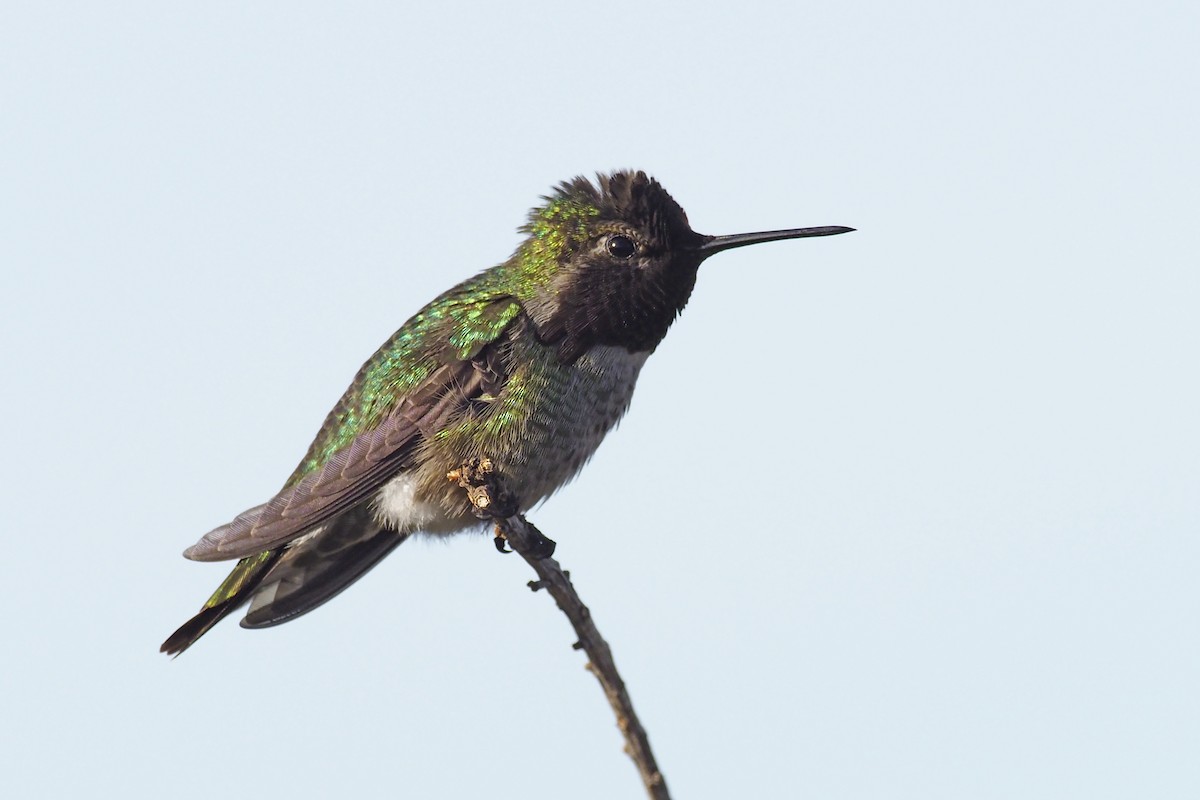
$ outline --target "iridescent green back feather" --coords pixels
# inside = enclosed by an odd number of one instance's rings
[[[497,338],[521,311],[520,301],[528,300],[547,282],[571,249],[590,235],[588,222],[601,212],[580,190],[595,191],[581,178],[574,184],[565,184],[544,206],[534,209],[522,230],[528,237],[508,261],[479,274],[439,296],[408,321],[365,364],[337,406],[331,411],[318,435],[284,488],[294,485],[306,475],[322,467],[332,455],[349,445],[356,437],[378,425],[404,397],[422,385],[448,359],[468,360]]]

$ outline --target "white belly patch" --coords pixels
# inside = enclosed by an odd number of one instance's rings
[[[403,473],[393,478],[378,491],[373,502],[373,506],[376,518],[393,530],[405,532],[421,529],[436,529],[440,527],[438,523],[446,523],[445,514],[438,505],[416,500],[417,481],[413,475]]]

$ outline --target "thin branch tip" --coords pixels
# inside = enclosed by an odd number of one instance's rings
[[[596,677],[609,702],[625,740],[624,750],[634,761],[648,795],[653,800],[671,800],[665,781],[651,750],[647,734],[636,714],[624,683],[616,667],[610,648],[595,626],[590,610],[581,600],[570,580],[570,575],[552,557],[557,544],[544,535],[519,512],[520,502],[505,487],[495,463],[487,458],[469,460],[458,468],[447,473],[447,479],[464,489],[476,515],[483,519],[494,519],[496,530],[495,545],[500,552],[517,552],[534,570],[539,579],[526,583],[533,593],[545,588],[569,620],[578,638],[571,648],[584,651],[588,658],[585,668]]]

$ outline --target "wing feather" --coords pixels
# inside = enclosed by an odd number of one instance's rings
[[[374,516],[369,503],[362,503],[313,534],[290,544],[255,590],[241,627],[258,628],[281,624],[314,609],[338,594],[361,577],[407,538],[408,534],[386,529]]]
[[[323,466],[282,491],[265,504],[247,510],[228,523],[209,532],[183,553],[187,558],[199,561],[216,561],[240,558],[283,545],[346,511],[373,494],[402,469],[422,435],[429,436],[442,427],[447,418],[484,393],[491,372],[476,367],[472,360],[443,365],[374,429],[355,438],[350,444],[333,455]]]

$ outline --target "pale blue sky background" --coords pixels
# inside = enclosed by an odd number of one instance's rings
[[[1200,15],[1194,3],[895,3],[457,6],[287,3],[6,4],[0,12],[0,314],[6,381],[4,610],[0,615],[0,793],[7,797],[639,797],[641,790],[604,701],[551,600],[526,590],[529,569],[482,538],[406,545],[354,589],[308,618],[262,633],[223,624],[177,662],[158,655],[157,644],[197,608],[226,572],[179,557],[193,539],[276,490],[361,362],[417,308],[444,288],[510,254],[527,207],[559,179],[624,166],[657,175],[705,233],[844,223],[857,234],[741,250],[706,263],[690,306],[645,370],[631,414],[579,480],[532,515],[553,539],[611,643],[678,798],[1193,798],[1200,795],[1200,558],[1197,214],[1200,210]],[[676,465],[696,465],[699,484],[681,482]]]

